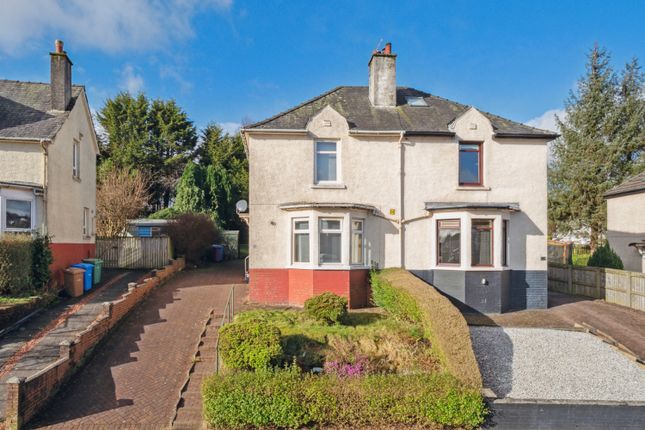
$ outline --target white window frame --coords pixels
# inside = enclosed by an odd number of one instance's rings
[[[337,217],[321,216],[317,218],[318,228],[318,262],[320,266],[329,265],[339,265],[343,264],[343,221],[344,221],[343,217]],[[340,237],[340,243],[341,243],[339,251],[340,251],[339,260],[332,262],[323,262],[321,256],[320,248],[321,244],[320,238],[322,234],[338,234]],[[322,226],[324,221],[339,221],[339,229],[324,229]]]
[[[350,220],[350,226],[349,230],[350,238],[349,237],[350,246],[349,255],[350,265],[355,266],[365,266],[366,253],[365,252],[365,220],[362,218],[356,218],[352,217]],[[356,232],[360,232],[361,242],[361,262],[353,262],[353,247],[354,235]],[[360,230],[354,228],[354,222],[360,222],[361,224]]]
[[[300,217],[296,218],[292,218],[291,229],[291,264],[295,266],[306,266],[311,265],[312,259],[312,229],[311,222],[310,218],[306,217]],[[295,260],[296,254],[295,250],[296,242],[296,235],[309,234],[309,255],[308,261],[304,262]],[[307,230],[296,230],[295,226],[297,222],[307,222],[308,226]]]
[[[72,173],[74,179],[80,179],[80,141],[74,138],[72,148]]]
[[[84,206],[83,211],[83,238],[87,239],[91,237],[91,222],[90,209]]]
[[[4,195],[0,197],[1,218],[1,222],[0,229],[5,232],[30,232],[34,230],[35,222],[35,199],[31,198],[31,199],[23,197],[15,197],[11,195]],[[10,200],[15,201],[30,202],[30,228],[15,228],[7,227],[7,202]]]
[[[315,140],[314,143],[314,184],[320,185],[331,184],[342,184],[341,175],[341,163],[340,140]],[[336,154],[336,180],[318,180],[318,154]],[[318,143],[334,143],[336,148],[335,151],[325,150],[318,151]]]

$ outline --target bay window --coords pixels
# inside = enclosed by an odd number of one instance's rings
[[[363,230],[363,220],[358,220],[354,219],[352,222],[351,251],[351,259],[350,263],[353,265],[364,265],[364,253]]]
[[[293,263],[310,263],[310,245],[309,220],[301,220],[295,219],[293,222]]]
[[[502,265],[504,266],[508,266],[508,220],[503,220],[502,223]]]
[[[316,183],[323,183],[338,182],[338,170],[337,165],[338,161],[337,152],[337,143],[335,142],[319,141],[315,143],[315,177]]]
[[[472,219],[471,238],[471,262],[472,266],[493,266],[493,219]]]
[[[333,219],[321,218],[319,228],[319,257],[320,263],[341,263],[342,259],[342,221],[339,219]]]
[[[460,265],[461,243],[461,224],[459,219],[446,219],[437,221],[437,263],[440,265]]]

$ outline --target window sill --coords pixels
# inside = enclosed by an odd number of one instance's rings
[[[73,180],[80,183],[81,182],[81,178],[76,176],[73,176]]]
[[[490,187],[482,186],[459,186],[455,189],[458,191],[490,191],[491,189]]]
[[[313,189],[345,189],[348,187],[344,184],[340,183],[329,183],[327,184],[322,183],[318,184],[312,184],[311,187]]]
[[[292,264],[286,267],[290,269],[315,270],[335,270],[339,271],[362,270],[368,270],[371,268],[369,266],[359,265],[352,265],[334,264],[327,263],[318,265],[312,264]]]

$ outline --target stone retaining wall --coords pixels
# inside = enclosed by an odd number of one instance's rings
[[[28,378],[10,378],[6,383],[7,399],[6,404],[4,428],[9,429],[19,429],[23,423],[28,422],[48,401],[79,366],[87,355],[129,311],[142,301],[147,294],[177,272],[184,268],[185,262],[183,258],[174,260],[162,269],[154,271],[154,276],[147,278],[140,284],[132,283],[128,284],[128,291],[118,299],[104,304],[104,311],[83,332],[79,333],[72,342],[66,341],[60,344],[60,359]]]

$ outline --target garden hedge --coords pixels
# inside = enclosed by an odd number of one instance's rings
[[[32,289],[32,241],[30,235],[6,234],[0,240],[0,294],[7,295],[19,295],[27,292]]]
[[[387,269],[380,271],[374,271],[371,275],[371,284],[374,303],[397,317],[422,324],[426,335],[445,368],[449,372],[462,382],[472,387],[478,388],[482,386],[481,374],[473,350],[468,325],[459,310],[444,296],[434,288],[403,269]]]
[[[448,373],[395,375],[391,374],[369,375],[359,377],[340,377],[333,375],[302,374],[296,366],[290,368],[250,372],[238,372],[212,376],[203,383],[202,390],[205,420],[214,428],[298,428],[306,426],[339,426],[343,428],[380,428],[393,425],[417,425],[434,428],[438,425],[465,428],[475,428],[483,422],[486,411],[477,389],[465,387]]]

